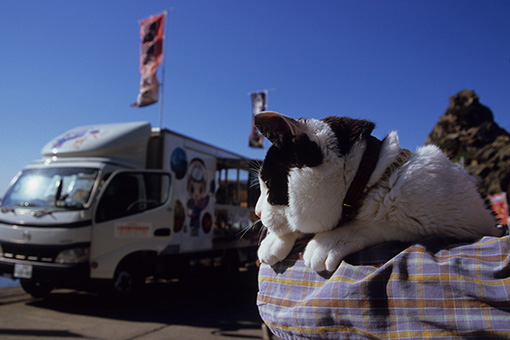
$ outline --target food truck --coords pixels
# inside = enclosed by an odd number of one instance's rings
[[[192,266],[214,266],[235,269],[255,262],[258,232],[254,226],[253,208],[259,193],[250,184],[255,176],[252,172],[253,161],[236,154],[166,129],[154,128],[147,122],[133,122],[77,127],[59,136],[42,147],[42,159],[32,162],[15,176],[2,200],[0,216],[0,275],[18,279],[24,290],[35,297],[46,296],[52,289],[60,287],[83,289],[107,284],[118,295],[131,295],[138,291],[148,278],[166,278],[177,277],[189,271]]]

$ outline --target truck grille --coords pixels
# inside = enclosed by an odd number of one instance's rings
[[[0,254],[0,258],[28,261],[50,263],[54,262],[59,253],[64,250],[81,246],[84,244],[75,244],[62,246],[60,245],[36,245],[2,242],[0,245],[4,252]]]

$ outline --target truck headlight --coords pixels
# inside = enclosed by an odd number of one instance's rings
[[[55,260],[56,263],[65,264],[69,264],[82,263],[88,261],[89,257],[89,247],[81,247],[77,248],[73,248],[65,250],[59,253]]]

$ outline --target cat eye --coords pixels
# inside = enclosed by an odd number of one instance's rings
[[[264,181],[264,183],[268,189],[269,189],[271,182],[271,181],[272,180],[268,179]]]

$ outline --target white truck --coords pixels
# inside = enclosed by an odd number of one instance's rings
[[[253,227],[253,208],[258,194],[250,184],[254,176],[251,171],[252,162],[238,155],[165,129],[153,128],[146,121],[78,127],[62,134],[43,147],[41,160],[32,162],[15,176],[2,200],[0,216],[0,275],[18,279],[24,290],[36,297],[46,296],[55,287],[85,289],[106,283],[119,295],[130,295],[139,290],[147,278],[174,278],[198,266],[209,265],[237,270],[239,266],[255,262],[258,233]]]

